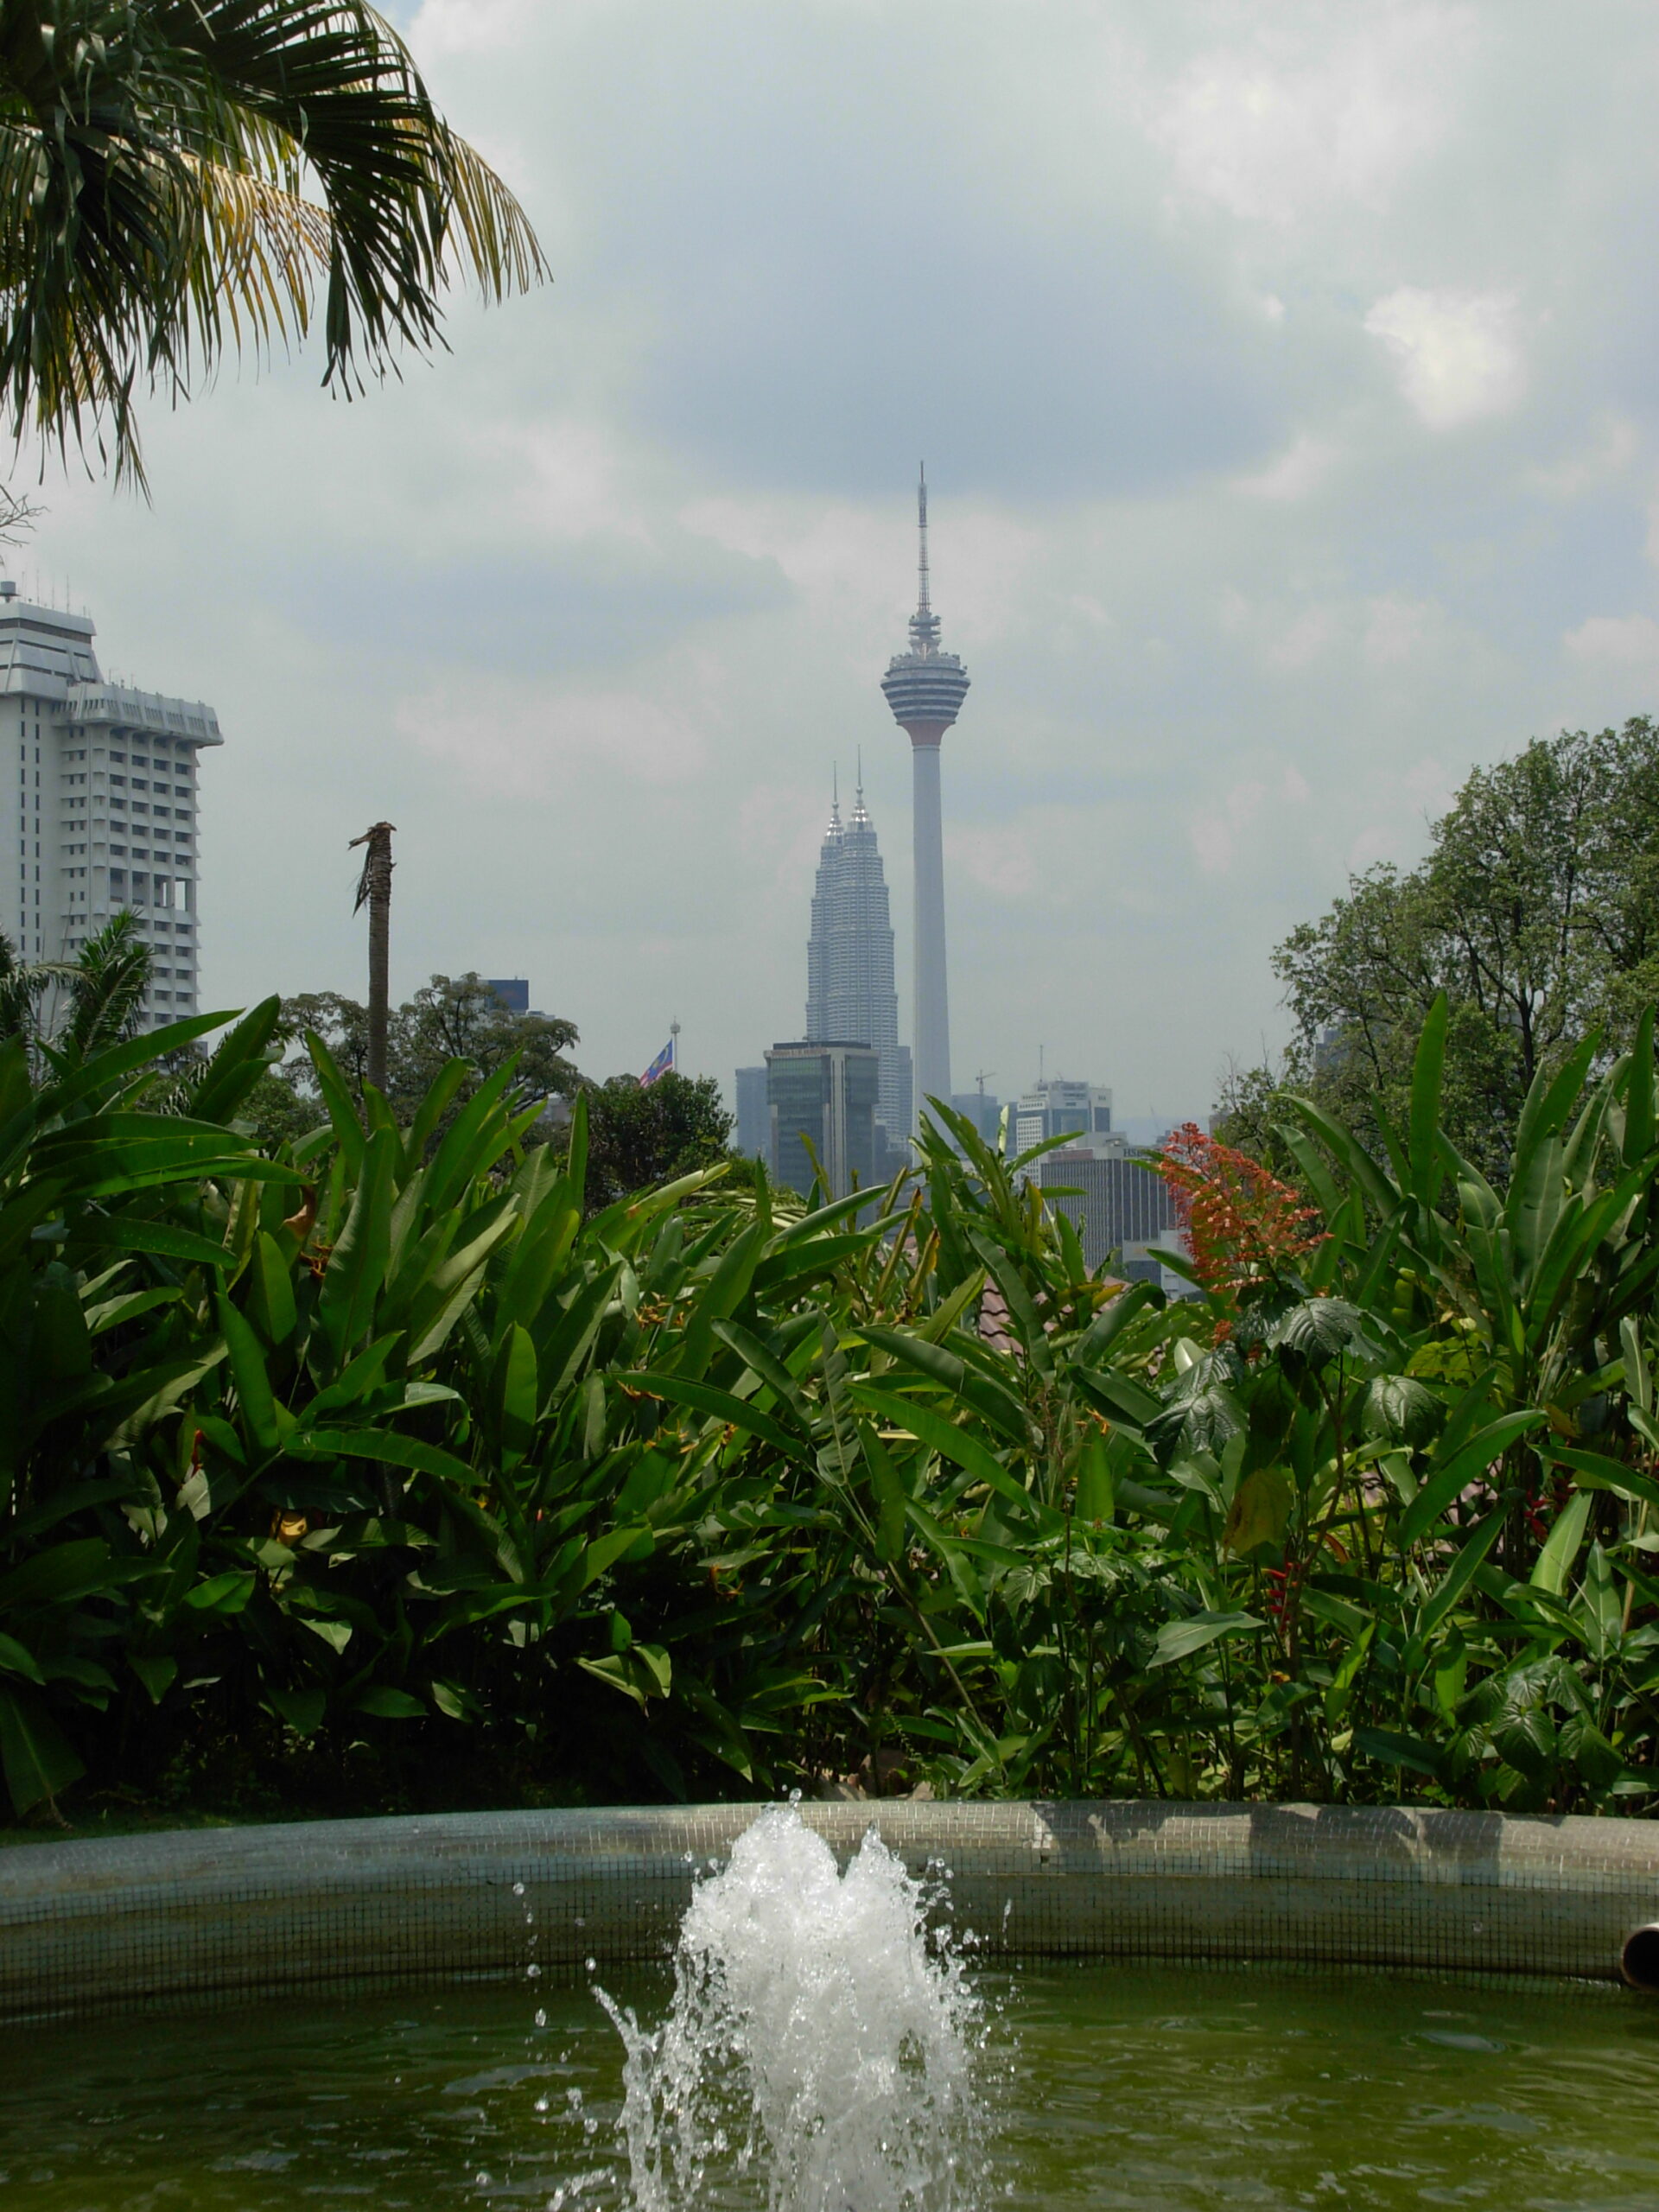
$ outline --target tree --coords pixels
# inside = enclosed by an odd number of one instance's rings
[[[1471,774],[1432,833],[1429,856],[1412,872],[1382,865],[1355,877],[1326,915],[1293,931],[1273,957],[1296,1027],[1283,1070],[1233,1071],[1224,1095],[1218,1133],[1255,1151],[1268,1091],[1290,1089],[1314,1097],[1360,1128],[1375,1128],[1374,1099],[1397,1128],[1406,1114],[1415,1044],[1429,1009],[1442,991],[1448,1001],[1443,1113],[1448,1135],[1491,1175],[1502,1179],[1521,1105],[1536,1073],[1558,1068],[1580,1039],[1599,1031],[1604,1065],[1630,1039],[1642,1007],[1659,990],[1659,726],[1643,717],[1592,735],[1581,730],[1531,742],[1518,757]]]
[[[587,1090],[588,1128],[588,1204],[599,1208],[658,1183],[721,1162],[727,1158],[735,1122],[721,1100],[718,1085],[713,1077],[690,1078],[671,1071],[644,1089],[634,1076],[619,1076]]]
[[[438,975],[389,1016],[385,1096],[398,1117],[407,1122],[447,1062],[461,1058],[473,1071],[450,1107],[448,1119],[511,1056],[518,1056],[514,1088],[521,1105],[573,1096],[582,1079],[563,1053],[579,1038],[575,1025],[562,1018],[512,1014],[486,981],[472,973],[456,979]],[[255,1092],[251,1105],[261,1138],[269,1144],[319,1125],[328,1117],[312,1062],[299,1046],[308,1031],[318,1035],[343,1074],[353,1098],[360,1100],[369,1065],[369,1013],[364,1004],[334,993],[300,995],[283,1001],[282,1033],[290,1046],[289,1056]]]
[[[10,940],[0,935],[0,1042],[19,1038],[39,1061],[54,1056],[61,1060],[83,1061],[136,1034],[142,1002],[149,982],[152,956],[130,912],[122,912],[82,944],[73,962],[22,963]]]
[[[439,297],[456,272],[472,272],[489,298],[526,288],[546,273],[530,223],[499,178],[440,118],[403,41],[366,0],[8,0],[0,16],[0,378],[16,435],[33,426],[48,443],[84,447],[89,428],[118,473],[143,477],[132,395],[143,385],[176,402],[245,345],[258,353],[305,334],[323,283],[326,379],[351,392],[393,365],[398,347],[440,343]]]

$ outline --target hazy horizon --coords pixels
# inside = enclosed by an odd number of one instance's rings
[[[320,349],[143,416],[153,505],[48,466],[37,533],[8,563],[91,607],[105,668],[215,705],[227,740],[202,771],[203,1006],[362,984],[349,839],[380,816],[398,823],[392,982],[402,998],[435,970],[527,976],[533,1004],[576,1020],[589,1074],[642,1069],[679,1019],[683,1066],[722,1080],[801,1027],[811,879],[836,763],[845,787],[858,749],[893,894],[902,1033],[910,1035],[909,752],[876,687],[914,601],[914,471],[928,463],[935,605],[974,684],[943,756],[955,1087],[1014,1094],[1046,1069],[1112,1085],[1122,1119],[1202,1116],[1229,1055],[1251,1059],[1284,1038],[1270,948],[1373,861],[1414,861],[1430,818],[1470,769],[1560,727],[1603,726],[1659,704],[1659,473],[1645,246],[1657,156],[1643,126],[1659,73],[1650,10],[1611,0],[1593,21],[1531,1],[1376,7],[803,0],[796,8],[655,0],[429,0],[398,16],[449,119],[499,164],[539,229],[555,283],[498,310],[455,296],[444,353],[348,406],[319,391]]]

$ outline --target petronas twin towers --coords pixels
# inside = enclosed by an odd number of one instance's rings
[[[880,1118],[891,1152],[900,1152],[927,1097],[950,1097],[939,764],[943,734],[956,721],[970,682],[959,658],[940,650],[938,618],[931,609],[925,474],[918,484],[918,589],[917,611],[910,623],[910,651],[892,658],[880,688],[912,748],[914,890],[914,1084],[910,1051],[899,1043],[893,950],[887,891],[874,827],[865,807],[861,777],[851,823],[842,824],[837,799],[822,849],[811,909],[806,1039],[874,1046],[880,1060]]]
[[[889,1150],[902,1149],[912,1126],[912,1088],[910,1050],[899,1043],[893,933],[890,921],[888,893],[874,826],[866,810],[861,777],[850,823],[843,823],[837,798],[823,842],[811,908],[805,1036],[809,1041],[852,1043],[874,1046],[879,1055],[879,1119],[885,1127]]]

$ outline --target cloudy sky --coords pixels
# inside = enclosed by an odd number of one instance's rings
[[[832,768],[860,747],[899,925],[901,1024],[909,1018],[908,748],[875,688],[913,599],[912,480],[925,455],[933,494],[935,601],[974,688],[944,756],[955,1072],[1006,1095],[1046,1066],[1115,1085],[1121,1115],[1203,1113],[1222,1065],[1282,1037],[1270,948],[1373,860],[1415,858],[1428,820],[1468,769],[1545,732],[1659,708],[1659,462],[1653,256],[1659,47],[1649,1],[1200,4],[1195,0],[428,0],[399,17],[448,115],[505,173],[537,224],[556,281],[499,311],[457,302],[448,355],[351,406],[321,393],[315,353],[148,418],[153,505],[48,474],[48,514],[20,567],[92,606],[106,669],[215,702],[229,741],[204,772],[204,963],[209,1004],[280,989],[357,988],[364,950],[346,841],[382,814],[399,825],[394,986],[405,993],[435,969],[528,975],[535,1003],[576,1020],[589,1072],[641,1068],[678,1016],[684,1065],[722,1077],[802,1022],[807,899]]]

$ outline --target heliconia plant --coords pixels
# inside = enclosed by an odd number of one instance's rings
[[[1371,1152],[1310,1105],[1287,1109],[1300,1191],[1190,1131],[1162,1159],[1192,1236],[1188,1300],[1090,1269],[1065,1212],[948,1106],[935,1105],[910,1170],[881,1191],[803,1202],[736,1162],[590,1211],[582,1106],[556,1149],[501,1070],[452,1112],[469,1071],[454,1062],[406,1122],[309,1045],[326,1121],[263,1155],[238,1115],[277,1050],[274,1001],[195,1060],[215,1016],[41,1071],[20,1046],[0,1051],[0,1758],[19,1815],[113,1789],[212,1790],[246,1768],[357,1804],[930,1787],[940,1793],[1125,1793],[1651,1809],[1659,1734],[1659,1412],[1653,1404],[1656,1121],[1652,1032],[1592,1081],[1593,1046],[1535,1088],[1501,1192],[1457,1156],[1439,1121],[1442,1009],[1425,1027],[1408,1123]]]

